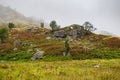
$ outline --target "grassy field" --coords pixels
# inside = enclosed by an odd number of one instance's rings
[[[10,61],[9,62],[1,61],[0,64],[0,80],[120,80],[120,59],[102,60],[95,59],[93,60],[78,60],[60,61],[53,61],[49,62],[41,61],[31,61],[27,62],[13,61],[14,62]],[[97,63],[99,66],[98,68],[94,67]]]

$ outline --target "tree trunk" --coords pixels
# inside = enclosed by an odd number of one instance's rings
[[[0,42],[3,43],[4,43],[4,39],[1,39]]]

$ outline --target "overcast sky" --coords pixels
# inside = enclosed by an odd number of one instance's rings
[[[14,9],[15,9],[21,13],[28,17],[31,16],[32,16],[43,19],[48,22],[52,21],[50,20],[55,20],[62,26],[66,26],[74,23],[75,24],[82,24],[86,21],[87,21],[91,22],[94,26],[100,30],[104,30],[120,35],[120,0],[0,0],[0,4],[7,6],[9,6]]]

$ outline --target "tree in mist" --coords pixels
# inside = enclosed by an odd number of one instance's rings
[[[9,29],[11,29],[15,27],[16,26],[12,23],[9,23],[8,25]]]
[[[58,28],[57,24],[55,20],[54,20],[50,22],[50,26],[52,30],[53,31],[57,29]]]
[[[84,29],[85,29],[87,34],[91,33],[91,32],[96,30],[96,28],[94,28],[92,24],[89,22],[85,22],[83,25]]]
[[[42,28],[44,28],[44,23],[42,21],[40,24],[41,29]]]

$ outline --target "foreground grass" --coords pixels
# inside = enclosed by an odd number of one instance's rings
[[[119,80],[120,78],[120,59],[113,59],[109,60],[79,60],[61,61],[55,61],[49,62],[39,61],[21,62],[15,61],[17,62],[5,62],[1,61],[0,64],[0,80]],[[95,64],[99,64],[100,66],[99,68],[95,68],[94,66]]]

